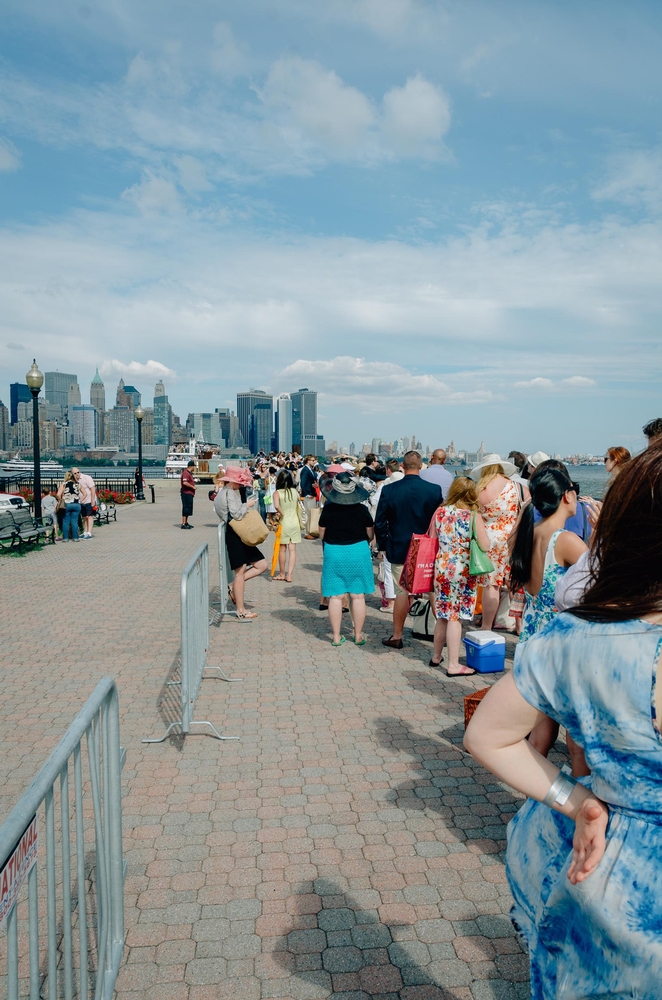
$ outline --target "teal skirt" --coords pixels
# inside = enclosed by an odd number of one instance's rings
[[[326,597],[343,595],[347,593],[358,594],[372,594],[375,588],[375,583],[369,546],[367,540],[349,545],[324,544],[322,576],[322,594]]]

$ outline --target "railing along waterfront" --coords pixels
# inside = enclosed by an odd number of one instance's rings
[[[29,995],[30,1000],[73,1000],[111,1000],[124,946],[124,866],[122,850],[121,770],[125,751],[120,747],[118,694],[114,679],[109,676],[101,680],[76,718],[0,828],[0,922],[6,922],[7,1000]],[[41,841],[41,825],[45,832],[45,853]],[[73,757],[73,788],[70,782],[70,765]],[[38,913],[45,903],[46,920]],[[27,901],[22,888],[27,877]],[[85,761],[81,748],[86,745]]]
[[[180,685],[180,718],[169,723],[162,737],[142,739],[142,743],[162,743],[176,727],[183,734],[189,734],[192,726],[207,726],[218,739],[238,739],[239,737],[221,735],[213,723],[207,720],[197,720],[193,718],[197,698],[204,671],[213,669],[222,680],[229,682],[242,678],[229,678],[220,667],[207,664],[207,655],[209,647],[209,555],[208,544],[204,543],[192,557],[182,572],[180,583],[181,649],[181,679],[168,682],[171,686]]]

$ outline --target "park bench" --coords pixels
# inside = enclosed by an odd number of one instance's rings
[[[111,519],[117,521],[116,508],[115,504],[99,503],[95,516],[95,524],[99,526],[104,523],[109,524]]]
[[[10,511],[6,510],[0,512],[0,545],[6,548],[13,547],[18,537],[18,532]]]
[[[24,508],[17,508],[11,511],[11,515],[18,532],[18,536],[21,542],[31,544],[38,541],[42,538],[47,539],[49,535],[51,541],[55,542],[55,529],[53,525],[49,525],[45,526],[38,523],[32,516],[29,510]]]

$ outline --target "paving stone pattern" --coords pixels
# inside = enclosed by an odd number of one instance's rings
[[[380,646],[390,627],[373,596],[367,620],[368,646],[332,648],[327,616],[317,610],[321,543],[303,541],[293,585],[261,579],[248,585],[248,598],[261,616],[252,624],[217,618],[211,630],[211,662],[243,681],[229,685],[217,679],[203,680],[196,714],[242,740],[222,743],[207,735],[175,737],[160,745],[142,745],[141,736],[160,735],[176,712],[177,689],[164,683],[177,675],[179,651],[179,575],[200,543],[210,544],[212,584],[217,580],[216,521],[204,489],[198,492],[193,532],[180,531],[177,483],[156,482],[157,503],[120,509],[117,523],[97,529],[95,538],[0,561],[3,612],[0,637],[6,671],[0,708],[0,819],[18,798],[102,675],[114,674],[120,691],[122,743],[127,747],[123,809],[126,880],[127,954],[116,985],[120,1000],[261,1000],[265,998],[368,1000],[505,1000],[528,997],[528,964],[507,917],[511,902],[504,871],[505,824],[518,806],[517,798],[471,760],[461,747],[464,695],[493,681],[492,677],[451,680],[427,665],[431,646],[409,638],[402,653]]]

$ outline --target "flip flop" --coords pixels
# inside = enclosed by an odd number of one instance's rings
[[[340,646],[346,642],[346,640],[345,636],[341,636],[339,642],[337,643],[333,641],[331,643],[332,646],[336,647]]]
[[[429,666],[435,668],[440,666],[441,662],[441,660],[437,662],[433,661],[432,657],[429,661]],[[455,676],[453,675],[448,675],[451,676]]]
[[[464,672],[454,673],[449,673],[447,669],[445,672],[446,676],[451,679],[461,677],[467,677],[475,675],[477,671],[470,669]]]
[[[367,637],[364,636],[360,641],[358,641],[354,638],[353,640],[355,645],[359,646],[363,646],[365,645],[367,641]]]
[[[236,617],[238,621],[242,622],[247,621],[252,621],[258,617],[257,613],[248,611],[244,613],[237,613]]]

